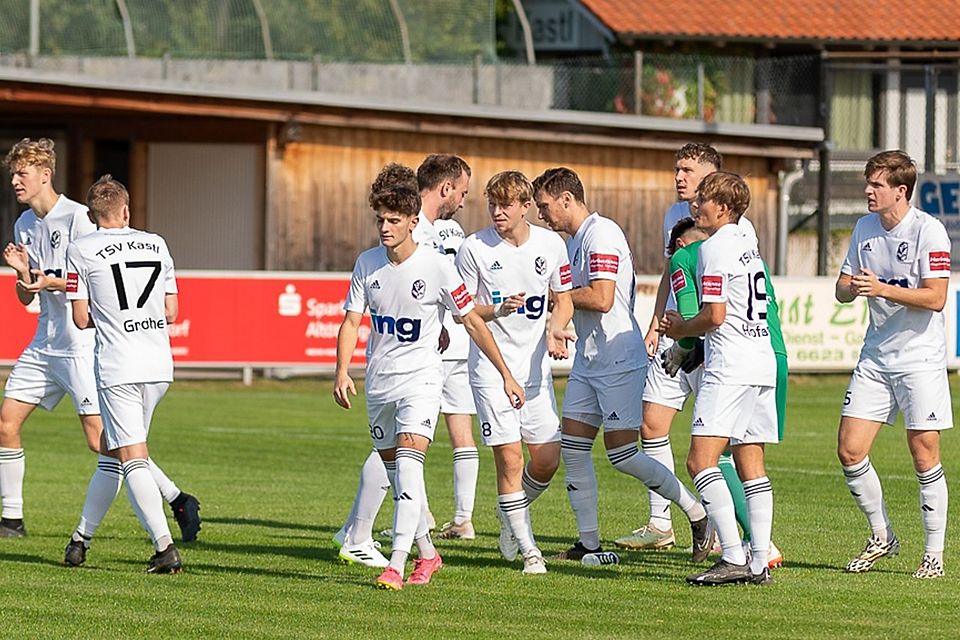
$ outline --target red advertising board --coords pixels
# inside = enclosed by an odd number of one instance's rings
[[[329,368],[335,366],[337,332],[343,317],[342,305],[349,285],[349,273],[317,274],[285,272],[188,272],[178,272],[180,316],[169,328],[175,361],[178,366],[317,366]],[[12,273],[0,274],[0,316],[3,320],[0,332],[0,362],[13,363],[29,341],[35,329],[37,316],[20,306],[14,293],[15,280]],[[365,318],[354,360],[354,365],[363,366],[363,355],[369,333],[369,321]]]

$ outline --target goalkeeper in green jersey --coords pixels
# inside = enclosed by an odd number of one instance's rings
[[[692,218],[685,218],[676,224],[671,232],[670,247],[671,255],[669,269],[671,287],[676,300],[678,313],[685,319],[693,318],[700,310],[699,294],[696,288],[696,281],[699,247],[707,235],[696,227]],[[779,309],[774,289],[765,263],[767,320],[772,348],[776,357],[777,371],[776,400],[779,440],[783,441],[788,372],[787,355],[780,324]],[[696,388],[700,377],[691,375],[703,361],[702,340],[698,338],[682,338],[663,354],[665,369],[673,376],[682,368],[688,375],[688,381]],[[743,531],[744,541],[749,541],[751,536],[746,499],[742,483],[736,472],[731,455],[728,450],[721,457],[719,466],[734,500],[737,521]],[[783,564],[783,554],[771,543],[769,562],[771,568]]]

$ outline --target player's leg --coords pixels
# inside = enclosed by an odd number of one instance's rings
[[[453,450],[453,475],[454,509],[453,519],[442,526],[438,537],[445,539],[475,539],[475,533],[472,521],[479,468],[479,453],[474,440],[472,429],[473,422],[472,415],[463,413],[444,413],[444,417]]]
[[[24,423],[37,406],[5,396],[0,409],[0,505],[2,505],[2,516],[0,516],[0,537],[22,537],[27,534],[23,521],[23,495],[22,490],[25,471],[25,457],[20,438],[20,432]]]
[[[920,510],[925,536],[924,555],[914,576],[918,578],[936,578],[944,575],[943,555],[948,511],[948,489],[940,454],[940,432],[953,426],[949,387],[946,372],[941,370],[908,373],[900,375],[895,383],[895,391],[899,405],[903,411],[907,433],[907,441],[920,487]]]
[[[872,445],[883,424],[893,422],[898,411],[892,386],[885,374],[858,367],[853,372],[845,395],[838,432],[838,457],[842,467],[846,483],[856,503],[866,518],[872,533],[863,550],[847,564],[846,570],[850,572],[863,572],[869,570],[879,558],[896,555],[899,551],[899,543],[893,531],[887,512],[880,479],[869,457]]]
[[[742,539],[745,543],[750,541],[751,537],[750,523],[746,498],[743,485],[736,468],[732,453],[729,449],[720,456],[718,467],[723,475],[734,502],[736,520],[743,533]]]
[[[575,374],[568,379],[562,412],[561,433],[561,454],[565,470],[565,484],[570,505],[574,513],[579,539],[568,549],[553,557],[559,559],[581,561],[586,554],[601,552],[598,515],[598,486],[592,456],[593,445],[602,423],[602,412],[595,389],[585,377]]]
[[[390,481],[382,459],[374,448],[365,460],[361,468],[357,492],[350,512],[341,528],[334,537],[334,542],[338,547],[364,545],[372,542],[373,525],[385,497],[390,488]]]

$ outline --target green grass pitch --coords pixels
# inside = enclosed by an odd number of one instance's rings
[[[24,430],[27,472],[25,492],[28,539],[0,540],[0,629],[10,638],[232,637],[237,638],[738,638],[940,638],[960,636],[960,566],[957,541],[948,533],[945,579],[924,582],[911,578],[923,551],[917,487],[901,427],[883,430],[871,455],[884,483],[889,510],[904,549],[899,557],[882,561],[869,574],[845,575],[841,569],[868,537],[867,526],[845,487],[835,453],[835,431],[846,378],[804,377],[791,381],[786,443],[768,450],[768,466],[775,493],[774,539],[787,556],[771,587],[693,588],[682,581],[694,568],[682,550],[621,553],[621,566],[592,568],[553,561],[546,576],[527,577],[501,559],[496,547],[495,490],[492,457],[482,448],[474,542],[437,541],[446,565],[429,586],[391,593],[374,590],[375,570],[338,564],[330,539],[350,507],[360,465],[370,448],[362,396],[350,413],[334,406],[328,381],[261,381],[249,388],[226,382],[176,382],[156,414],[150,445],[154,458],[182,488],[200,497],[204,524],[198,543],[181,546],[186,570],[179,576],[146,576],[142,571],[152,550],[122,494],[101,527],[83,568],[62,567],[63,548],[77,520],[95,458],[85,451],[79,425],[67,402],[51,414],[36,412]],[[606,542],[640,525],[646,513],[646,493],[638,482],[612,470],[598,443],[594,457],[600,483],[601,535]],[[563,487],[562,466],[551,488],[533,507],[534,531],[546,555],[571,544],[576,529]],[[432,509],[440,523],[452,514],[451,448],[442,426],[427,459],[426,474]],[[960,478],[960,438],[947,432],[943,449],[948,480]],[[676,421],[672,441],[681,471],[689,435],[689,411]],[[689,532],[681,512],[674,510],[680,547],[689,544]],[[393,507],[387,500],[376,528],[389,527]],[[950,534],[957,527],[953,508]]]

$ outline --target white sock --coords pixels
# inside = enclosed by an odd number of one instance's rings
[[[588,546],[587,542],[599,538],[598,507],[598,486],[592,459],[592,451],[593,439],[563,434],[561,438],[561,454],[565,468],[565,480],[569,501],[574,514],[581,543],[593,550],[599,546]]]
[[[944,547],[944,543],[947,521],[948,489],[942,465],[939,463],[928,471],[916,474],[920,485],[920,501],[921,513],[925,535],[925,552],[932,554],[942,554]]]
[[[751,572],[758,575],[767,567],[773,517],[773,495],[772,486],[768,478],[764,476],[753,480],[743,482],[744,492],[746,497],[751,533]]]
[[[149,460],[136,458],[128,461],[122,465],[123,473],[127,488],[128,498],[141,524],[148,533],[153,541],[157,551],[161,551],[172,543],[172,538],[163,509],[163,501],[159,490],[150,470]]]
[[[24,450],[20,448],[0,448],[0,503],[2,503],[2,511],[0,517],[11,519],[23,519],[23,498],[22,489],[25,470],[25,463]]]
[[[454,524],[461,524],[472,519],[472,513],[474,508],[476,489],[479,467],[479,453],[476,447],[454,448],[453,455],[453,483],[455,503],[454,510]]]
[[[150,471],[159,490],[164,500],[169,504],[178,498],[181,492],[175,484],[150,457],[148,460]]]
[[[418,529],[422,526],[424,486],[423,469],[425,454],[412,448],[397,448],[396,453],[396,481],[394,485],[395,511],[394,516],[392,553],[389,565],[403,575],[406,558],[411,549]]]
[[[529,463],[524,467],[521,479],[521,484],[528,501],[528,506],[543,494],[549,487],[549,481],[545,483],[537,480],[532,477],[529,472]]]
[[[529,503],[523,491],[507,494],[498,495],[498,505],[518,543],[521,554],[525,555],[530,551],[537,548],[533,537],[531,523],[529,515]]]
[[[438,555],[431,539],[426,496],[425,483],[423,483],[421,516],[416,532],[414,541],[417,547],[419,557],[425,559],[431,559]]]
[[[361,470],[359,483],[356,496],[350,513],[344,526],[346,532],[345,544],[356,545],[371,539],[374,522],[391,484],[385,465],[378,453],[374,450],[365,461]],[[395,463],[391,463],[395,472]]]
[[[706,516],[706,511],[696,498],[667,467],[639,450],[634,442],[617,448],[608,450],[607,455],[616,470],[641,480],[651,490],[670,501],[678,504],[692,521],[700,520]],[[658,529],[662,528],[655,522]]]
[[[81,516],[75,535],[74,540],[82,539],[85,546],[89,548],[89,543],[107,512],[118,494],[123,481],[123,472],[119,460],[99,454],[96,472],[90,478]]]
[[[702,498],[704,504],[711,520],[714,524],[722,547],[722,559],[734,564],[741,565],[746,564],[746,558],[742,546],[736,521],[733,501],[722,474],[718,467],[710,467],[703,470],[694,477],[694,483]]]
[[[672,530],[671,501],[660,494],[650,489],[649,493],[650,513],[650,523],[663,532]],[[675,475],[675,465],[669,435],[659,438],[641,441],[643,453],[666,467],[671,473]]]
[[[890,530],[890,523],[887,513],[880,481],[877,473],[870,461],[869,457],[854,465],[842,467],[847,485],[857,504],[866,517],[873,534],[879,537],[881,541],[886,541]]]

